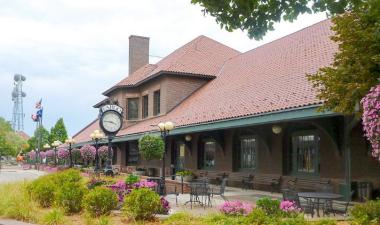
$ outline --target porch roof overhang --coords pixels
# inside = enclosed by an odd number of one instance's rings
[[[216,130],[228,129],[244,127],[267,124],[282,122],[297,121],[302,120],[338,116],[342,114],[330,111],[325,111],[321,112],[316,109],[321,105],[314,105],[312,106],[302,107],[285,110],[278,111],[243,117],[229,119],[195,124],[177,127],[172,131],[171,131],[170,135],[180,135],[192,133],[209,131]],[[142,136],[149,133],[149,134],[158,135],[161,133],[157,130],[158,131],[150,131],[132,134],[129,134],[121,136],[117,136],[113,139],[113,143],[137,140]],[[91,144],[90,140],[89,142],[76,143],[75,146],[81,146],[85,144]]]

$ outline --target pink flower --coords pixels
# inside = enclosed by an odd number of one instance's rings
[[[96,151],[95,147],[94,147],[90,145],[84,145],[80,150],[82,158],[86,160],[94,160],[95,158]]]
[[[225,214],[230,215],[246,215],[250,213],[253,209],[253,207],[251,204],[240,202],[242,201],[225,201],[219,208],[220,211]]]
[[[298,212],[302,211],[298,207],[294,201],[291,201],[285,200],[280,203],[280,208],[282,211],[291,213],[294,212]]]
[[[57,157],[60,159],[68,159],[69,157],[69,151],[65,149],[61,148],[59,150],[58,148]]]
[[[29,152],[28,155],[31,160],[35,160],[36,158],[36,152],[33,150]]]
[[[135,188],[152,188],[157,186],[158,184],[156,182],[143,180],[142,181],[138,181],[140,182],[134,184]]]
[[[46,156],[48,158],[53,158],[55,154],[54,150],[50,150],[46,151],[45,157]]]
[[[105,159],[108,157],[108,146],[101,146],[100,148],[99,146],[98,153],[100,158]]]
[[[363,128],[365,135],[364,135],[370,143],[372,147],[372,156],[380,160],[380,84],[371,88],[369,92],[361,101],[363,108],[363,113],[362,118]]]

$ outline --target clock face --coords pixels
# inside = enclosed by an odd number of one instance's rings
[[[114,133],[118,131],[121,127],[122,126],[122,122],[121,118],[117,112],[113,111],[108,111],[104,113],[101,119],[102,121],[102,125],[106,132],[110,133]]]

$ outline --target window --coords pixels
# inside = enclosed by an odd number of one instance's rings
[[[155,116],[160,114],[160,90],[158,90],[154,92],[153,107],[153,113]]]
[[[256,168],[257,150],[257,142],[256,138],[253,137],[255,136],[242,136],[240,139],[240,168],[243,169],[254,169]]]
[[[137,98],[130,98],[127,100],[128,108],[127,106],[128,114],[128,120],[134,120],[138,119],[138,113],[139,103],[139,99]]]
[[[204,142],[204,157],[203,168],[206,169],[210,169],[214,167],[215,165],[215,161],[216,145],[216,141],[214,140],[208,140]]]
[[[127,146],[128,148],[127,161],[127,165],[134,165],[138,163],[139,154],[138,147],[138,143],[135,141],[130,141],[132,142],[128,142]]]
[[[313,132],[303,132],[305,133],[300,133],[293,135],[292,139],[293,151],[293,172],[300,174],[307,174],[314,175],[318,174],[319,170],[319,136]]]
[[[176,152],[175,169],[178,171],[184,170],[185,158],[185,144],[181,142],[180,143],[176,143]]]
[[[148,117],[148,105],[149,107],[148,99],[148,95],[144,95],[142,101],[143,99],[142,105],[143,103],[142,114],[142,118],[144,118]]]

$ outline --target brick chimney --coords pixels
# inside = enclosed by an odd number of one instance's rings
[[[141,36],[131,35],[129,38],[129,75],[130,75],[137,70],[143,66],[149,63],[149,39],[150,38]]]

